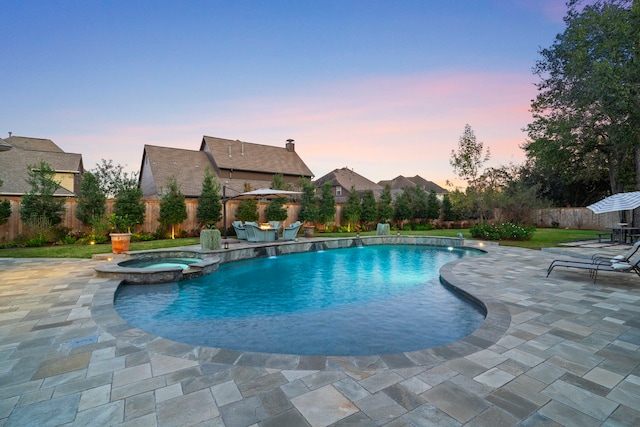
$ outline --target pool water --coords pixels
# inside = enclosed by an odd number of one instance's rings
[[[172,258],[169,257],[165,258],[140,258],[124,261],[118,264],[123,267],[138,268],[164,268],[178,266],[183,269],[187,269],[189,265],[201,261],[201,259],[195,258]]]
[[[484,319],[484,309],[443,286],[439,280],[439,267],[463,256],[476,255],[477,251],[420,246],[385,245],[332,250],[242,261],[223,265],[213,275],[166,285],[124,285],[117,290],[115,308],[127,322],[150,333],[185,343],[245,351],[310,355],[371,355],[405,352],[437,346],[458,340],[473,332]]]

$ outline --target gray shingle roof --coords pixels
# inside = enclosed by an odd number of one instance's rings
[[[437,193],[447,193],[447,190],[432,182],[425,179],[418,175],[413,177],[409,178],[399,175],[391,180],[387,180],[379,181],[378,184],[384,187],[389,184],[392,191],[397,190],[401,190],[406,187],[413,187],[416,185],[418,185],[424,189],[428,193],[433,190]]]
[[[215,172],[205,152],[199,151],[149,145],[145,145],[144,150],[140,177],[141,187],[145,196],[150,196],[158,194],[167,187],[169,179],[172,175],[180,186],[180,190],[186,197],[198,197],[201,191],[206,168],[210,167],[211,172]]]
[[[231,140],[207,136],[203,136],[201,150],[208,149],[211,154],[218,169],[229,169],[270,173],[271,174],[279,173],[287,175],[311,177],[314,175],[295,151],[290,151],[283,147],[270,146],[245,142],[237,140]]]
[[[378,191],[383,189],[383,187],[345,167],[346,168],[336,169],[322,177],[314,181],[315,186],[321,186],[327,181],[331,182],[332,186],[341,185],[346,191],[350,191],[352,187],[360,192],[368,190]]]
[[[20,149],[20,143],[14,145],[15,138],[21,138],[21,140],[27,140],[48,141],[56,147],[51,141],[31,138],[12,137],[4,141],[9,141],[13,146],[10,150],[4,151],[0,151],[0,179],[4,182],[2,187],[0,187],[0,194],[11,195],[21,195],[29,192],[31,188],[27,182],[29,165],[37,165],[41,161],[45,161],[54,171],[58,172],[83,173],[82,158],[81,154],[69,153],[65,153],[60,150],[50,151],[35,151],[31,149]],[[59,195],[72,195],[73,193],[61,188],[54,194]],[[46,148],[52,148],[47,142],[41,145]],[[33,148],[35,144],[28,147]]]
[[[55,152],[64,153],[64,151],[53,142],[49,139],[36,138],[16,136],[11,136],[5,140],[13,146],[23,150],[33,151],[48,152]]]

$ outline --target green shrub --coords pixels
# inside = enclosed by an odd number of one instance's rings
[[[471,237],[488,240],[530,240],[535,229],[534,227],[525,227],[509,223],[504,223],[497,225],[493,225],[485,223],[471,226],[470,228]]]
[[[40,236],[36,237],[33,237],[26,240],[25,245],[27,247],[41,247],[47,244],[48,241],[46,237]]]
[[[67,235],[57,241],[61,244],[75,244],[77,240],[76,238],[70,235]]]

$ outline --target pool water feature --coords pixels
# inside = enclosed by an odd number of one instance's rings
[[[127,322],[150,333],[185,343],[245,351],[310,355],[341,356],[373,355],[413,351],[457,341],[473,332],[484,319],[485,312],[483,308],[443,286],[439,280],[439,268],[447,262],[478,253],[470,250],[421,246],[383,245],[296,254],[236,262],[222,265],[215,274],[168,285],[121,286],[116,295],[115,308]]]

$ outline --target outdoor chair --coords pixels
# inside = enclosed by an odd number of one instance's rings
[[[296,237],[301,226],[302,225],[300,221],[296,221],[288,226],[288,227],[283,228],[282,237],[283,240],[294,240]]]
[[[241,221],[234,221],[233,220],[232,225],[235,231],[237,238],[241,240],[247,240],[247,235],[245,227],[243,226]]]
[[[638,242],[623,254],[617,255],[612,257],[608,254],[596,253],[589,259],[556,259],[552,261],[547,270],[547,277],[552,269],[558,264],[570,263],[573,264],[579,263],[586,264],[599,264],[610,265],[617,262],[628,262],[631,257],[640,249],[640,242]]]
[[[574,260],[555,260],[549,267],[547,273],[547,278],[555,267],[561,267],[583,269],[589,270],[591,276],[594,277],[594,284],[597,279],[597,275],[599,271],[605,271],[627,273],[637,273],[640,277],[640,254],[634,254],[628,261],[612,262],[590,262]]]

